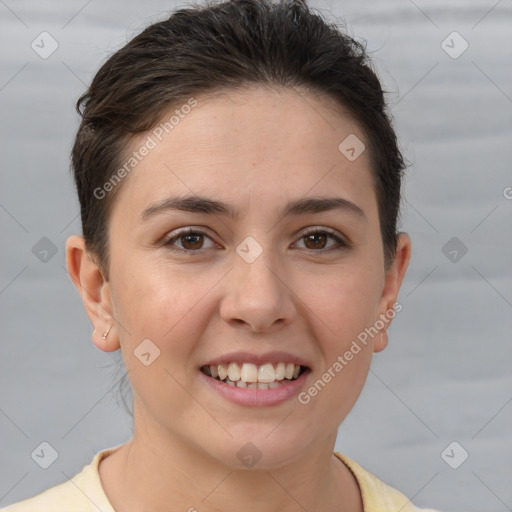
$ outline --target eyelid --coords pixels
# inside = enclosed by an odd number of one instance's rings
[[[321,249],[317,250],[311,249],[303,249],[309,252],[325,253],[332,250],[347,248],[351,247],[353,245],[351,243],[345,236],[334,229],[322,226],[313,226],[313,227],[304,228],[307,230],[302,232],[298,238],[297,241],[310,234],[325,233],[331,236],[339,244],[336,246],[330,247],[326,249]]]
[[[333,251],[349,248],[353,245],[347,238],[336,230],[323,226],[310,226],[299,232],[297,240],[292,245],[297,243],[309,234],[324,233],[328,235],[338,243],[334,246],[323,249],[311,249],[305,248],[301,250],[311,253],[315,253],[324,254]],[[199,254],[212,248],[192,250],[183,249],[179,247],[173,246],[170,242],[188,234],[195,234],[202,235],[211,240],[214,244],[219,245],[208,232],[211,231],[204,227],[187,226],[176,230],[165,236],[162,241],[162,245],[166,248],[174,252],[190,255]]]
[[[194,251],[190,250],[183,249],[172,245],[170,242],[188,234],[195,234],[202,235],[210,239],[214,244],[218,245],[210,234],[208,229],[203,227],[187,226],[188,227],[179,228],[166,235],[162,240],[161,244],[166,248],[172,251],[190,255],[204,251],[204,249],[199,249]]]

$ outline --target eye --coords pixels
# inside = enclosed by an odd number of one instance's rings
[[[204,231],[190,227],[169,236],[162,242],[164,246],[173,251],[192,254],[201,250],[214,248],[216,244]],[[302,235],[295,245],[303,241],[306,250],[317,252],[325,252],[347,248],[350,245],[333,231],[324,229],[314,229]],[[205,246],[205,241],[210,241],[209,246]],[[329,239],[335,243],[328,245]]]
[[[211,238],[203,231],[191,228],[187,228],[166,238],[163,242],[164,245],[170,249],[179,252],[196,252],[202,249],[206,249],[213,248],[215,244]],[[211,243],[210,247],[205,247],[205,239],[208,239]],[[182,246],[176,245],[177,241]]]
[[[299,241],[304,241],[305,248],[312,251],[321,252],[321,251],[326,252],[332,250],[344,249],[349,245],[339,236],[335,232],[324,229],[315,229],[303,234]],[[334,240],[334,244],[330,246],[326,246],[329,239]]]

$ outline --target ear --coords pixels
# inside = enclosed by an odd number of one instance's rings
[[[105,280],[102,272],[94,260],[92,255],[87,249],[83,237],[74,234],[66,240],[66,260],[68,272],[80,294],[89,318],[94,328],[92,335],[94,345],[99,349],[106,352],[111,352],[120,348],[115,321],[112,312],[113,310],[109,283]],[[106,339],[101,338],[109,330]]]
[[[385,325],[380,334],[375,337],[374,348],[374,352],[379,352],[386,348],[388,341],[387,329],[391,323],[396,311],[400,310],[396,306],[399,291],[409,263],[411,255],[411,241],[409,236],[405,233],[400,233],[398,239],[397,249],[391,266],[386,270],[384,282],[378,309],[378,319],[375,321],[381,320]]]

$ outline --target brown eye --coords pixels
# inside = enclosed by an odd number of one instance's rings
[[[304,234],[297,243],[302,242],[304,243],[304,248],[310,251],[319,252],[327,252],[331,250],[343,249],[348,247],[348,245],[341,237],[334,233],[326,230],[317,230]],[[335,242],[329,244],[329,239]]]
[[[186,234],[188,235],[183,235],[179,237],[182,241],[182,245],[184,249],[191,250],[196,250],[201,248],[204,242],[202,234]]]
[[[327,238],[325,234],[321,233],[312,233],[304,236],[305,244],[308,249],[324,249],[327,242]]]
[[[215,246],[215,242],[205,233],[201,231],[190,229],[179,232],[167,238],[163,243],[169,249],[177,252],[188,253],[200,252],[200,251],[213,248]]]

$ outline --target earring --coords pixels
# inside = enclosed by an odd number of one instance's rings
[[[106,340],[107,337],[110,331],[112,326],[110,326],[108,330],[103,334],[102,339],[105,340]]]

